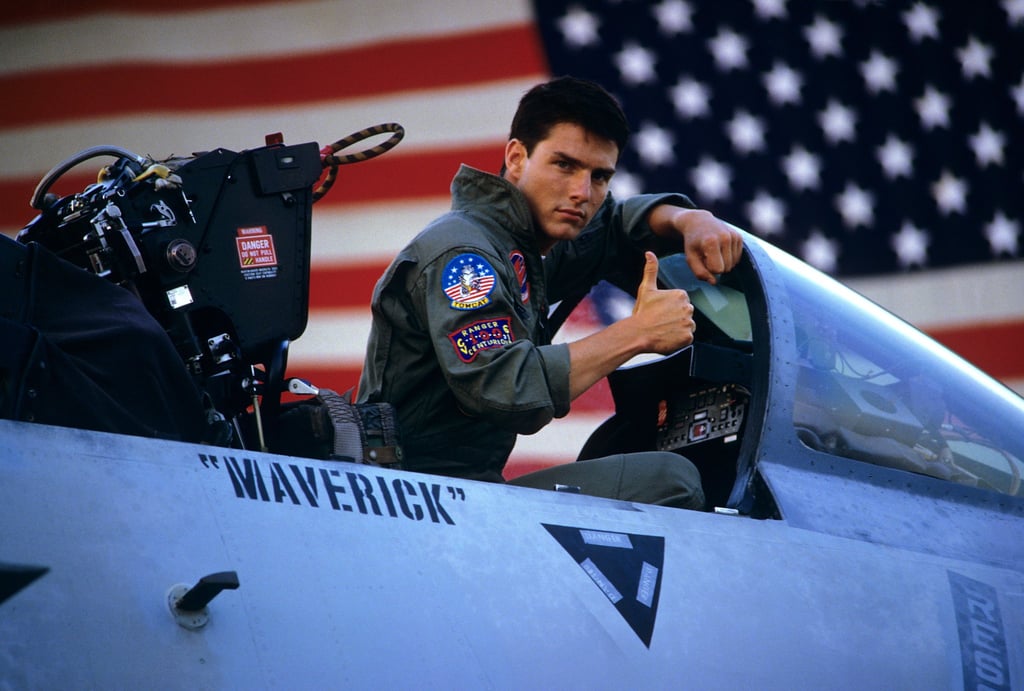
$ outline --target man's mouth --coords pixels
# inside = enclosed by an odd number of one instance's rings
[[[579,210],[571,208],[560,208],[556,210],[556,214],[576,224],[582,224],[585,220],[585,214]]]

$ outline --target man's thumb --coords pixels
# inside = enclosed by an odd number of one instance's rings
[[[657,289],[657,280],[659,263],[657,257],[653,252],[647,251],[645,254],[645,264],[642,279],[637,294]]]

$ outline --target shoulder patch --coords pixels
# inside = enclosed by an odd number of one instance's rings
[[[458,356],[462,361],[468,363],[473,361],[478,353],[483,350],[501,348],[514,342],[514,337],[512,333],[510,316],[500,318],[481,320],[468,325],[449,334],[449,339],[453,345]]]
[[[451,301],[450,306],[458,310],[473,310],[478,309],[490,303],[490,295],[494,290],[496,278],[494,270],[485,258],[473,253],[464,253],[455,257],[446,265],[442,279],[442,289]]]
[[[530,289],[527,277],[526,261],[524,256],[519,250],[515,250],[508,255],[519,283],[521,300],[524,304],[528,302],[530,294]]]

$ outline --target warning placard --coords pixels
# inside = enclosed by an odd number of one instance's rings
[[[256,227],[238,228],[236,241],[241,269],[248,269],[274,266],[278,264],[273,239],[264,225]]]

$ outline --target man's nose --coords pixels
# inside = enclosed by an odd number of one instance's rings
[[[592,182],[589,172],[583,171],[573,177],[571,188],[571,198],[575,201],[585,201],[589,199],[592,191]]]

